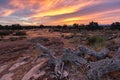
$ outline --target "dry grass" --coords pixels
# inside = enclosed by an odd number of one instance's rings
[[[104,37],[97,35],[96,36],[88,37],[88,39],[87,39],[90,46],[94,49],[98,51],[99,51],[105,47],[106,45],[106,41]]]

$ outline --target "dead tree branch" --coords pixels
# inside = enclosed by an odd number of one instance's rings
[[[89,55],[97,58],[98,59],[104,59],[107,55],[109,51],[107,48],[105,48],[99,52],[92,50],[89,49],[81,45],[79,47],[80,52],[84,54],[88,54]]]
[[[95,62],[93,62],[89,64],[90,68],[90,69],[87,74],[87,75],[89,79],[90,80],[98,80],[102,77],[110,72],[119,71],[120,71],[120,52],[120,47],[117,52],[117,54],[119,54],[119,55],[116,55],[111,59],[105,59]]]
[[[39,49],[48,54],[49,55],[51,64],[55,65],[54,66],[54,71],[56,79],[57,80],[62,80],[64,75],[64,68],[66,64],[65,65],[65,61],[67,61],[71,63],[73,63],[80,67],[82,65],[86,64],[90,67],[89,68],[87,72],[87,74],[88,80],[98,80],[102,77],[110,72],[117,71],[119,71],[120,69],[120,47],[116,53],[118,53],[111,59],[108,58],[104,59],[107,55],[109,51],[108,49],[103,49],[102,51],[98,52],[89,49],[84,47],[85,46],[80,46],[79,49],[79,53],[82,54],[82,53],[90,55],[98,58],[99,59],[103,59],[95,62],[87,62],[87,60],[86,60],[80,56],[79,56],[76,54],[70,49],[65,49],[62,56],[58,58],[54,56],[52,51],[45,47],[39,44],[37,44],[38,49]]]

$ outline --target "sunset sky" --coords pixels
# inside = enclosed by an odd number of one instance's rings
[[[42,24],[47,25],[61,25],[66,24],[70,25],[74,23],[82,24],[86,24],[90,22],[91,21],[95,21],[101,24],[111,24],[112,22],[116,22],[116,21],[120,22],[120,0],[0,0],[0,24],[5,25],[17,24],[26,25],[38,25]]]

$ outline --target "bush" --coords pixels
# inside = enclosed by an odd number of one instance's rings
[[[9,35],[13,33],[13,31],[3,30],[1,31],[0,32],[0,36],[4,36]]]
[[[26,32],[24,31],[18,31],[13,35],[20,36],[26,35]]]
[[[106,42],[105,38],[101,36],[91,36],[93,37],[88,37],[88,39],[89,45],[97,49],[100,49],[104,47],[105,46],[105,42]]]
[[[110,29],[115,30],[120,30],[120,22],[114,22],[116,23],[112,23]]]
[[[16,41],[18,39],[14,37],[10,37],[9,40],[12,41]]]
[[[104,29],[100,26],[98,26],[100,25],[96,22],[90,22],[88,26],[88,30],[99,30]]]

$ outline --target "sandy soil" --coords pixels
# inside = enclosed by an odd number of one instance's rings
[[[40,64],[40,63],[42,64],[46,62],[40,60],[36,60],[40,54],[44,54],[43,53],[35,48],[35,42],[30,41],[32,40],[32,39],[53,50],[59,53],[59,52],[65,48],[70,48],[75,49],[78,45],[83,44],[83,45],[87,45],[87,43],[84,39],[84,35],[86,39],[87,36],[100,35],[104,35],[104,33],[101,34],[101,32],[87,32],[87,34],[83,32],[77,34],[77,38],[71,38],[71,35],[73,35],[73,33],[67,33],[53,32],[49,32],[48,29],[44,29],[42,30],[30,30],[26,31],[27,33],[27,34],[26,38],[22,40],[10,41],[0,41],[0,80],[26,80],[28,78],[29,74],[32,75],[30,70],[35,69],[36,69],[37,66],[42,66]],[[111,40],[116,42],[113,44],[120,44],[120,38],[116,38],[116,39]],[[33,77],[38,77],[44,74],[45,74],[44,70],[43,73],[41,70],[41,75],[40,74],[36,76],[36,75]],[[63,35],[68,38],[67,39],[61,36]],[[6,38],[10,37],[12,36],[6,36]],[[80,40],[79,42],[77,41],[76,40],[76,39]],[[35,40],[39,38],[39,41]],[[35,64],[36,66],[35,68],[34,68]],[[119,34],[119,33],[120,32],[116,33]],[[47,58],[44,59],[47,60]],[[80,37],[82,36],[83,38]]]

